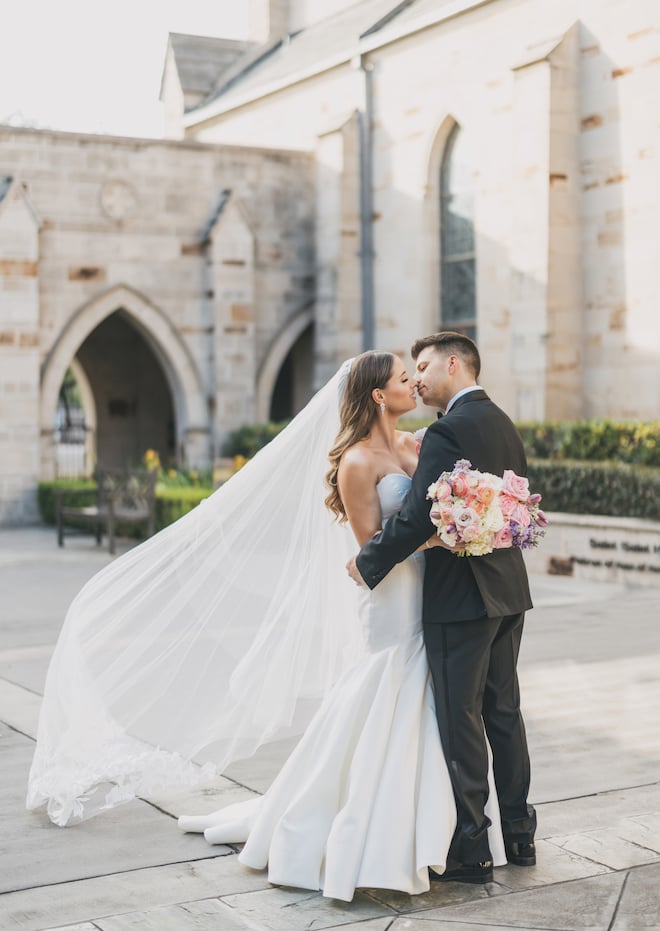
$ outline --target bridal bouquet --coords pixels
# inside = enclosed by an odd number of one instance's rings
[[[548,518],[539,507],[542,495],[530,493],[527,478],[521,477],[511,470],[505,470],[502,477],[473,469],[469,460],[458,460],[451,472],[446,471],[428,487],[427,498],[431,500],[430,517],[444,543],[450,546],[462,546],[463,550],[457,555],[485,555],[497,549],[514,547],[524,549],[536,546],[545,533]]]

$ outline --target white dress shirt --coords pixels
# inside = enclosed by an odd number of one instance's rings
[[[449,412],[451,408],[458,399],[467,394],[476,390],[484,390],[478,385],[473,385],[462,389],[453,396],[449,402],[444,412],[445,415]]]

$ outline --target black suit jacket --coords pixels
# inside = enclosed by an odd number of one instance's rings
[[[364,545],[357,557],[357,566],[368,587],[373,589],[397,563],[403,561],[437,530],[429,518],[430,502],[426,497],[428,486],[437,480],[441,472],[451,470],[458,459],[468,459],[474,468],[502,476],[505,469],[511,469],[519,475],[526,475],[527,463],[521,439],[510,418],[491,401],[483,390],[478,389],[460,397],[447,414],[431,425],[426,432],[410,490],[400,512],[389,520],[383,530]],[[432,548],[426,554],[423,608],[423,623],[450,622],[516,614],[532,607],[526,570],[520,550],[511,548],[476,557],[461,557],[441,548]]]

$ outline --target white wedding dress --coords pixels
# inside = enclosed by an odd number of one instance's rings
[[[428,866],[443,873],[456,819],[453,794],[437,728],[431,682],[422,635],[423,554],[415,554],[394,568],[373,592],[363,588],[358,619],[367,653],[336,682],[265,796],[229,806],[207,816],[183,816],[178,820],[181,830],[203,832],[210,844],[246,842],[238,859],[249,868],[267,869],[270,883],[323,891],[324,896],[350,901],[357,887],[387,888],[413,894],[429,890]],[[384,519],[398,511],[412,481],[405,474],[386,474],[377,487]],[[495,865],[506,863],[493,777],[487,810],[492,823],[489,838]]]

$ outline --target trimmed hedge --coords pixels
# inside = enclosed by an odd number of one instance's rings
[[[543,495],[542,508],[547,511],[557,511],[576,514],[587,514],[617,517],[633,517],[660,520],[660,469],[654,469],[620,463],[596,463],[590,462],[529,460],[528,473],[531,489]]]
[[[249,459],[265,446],[287,426],[290,421],[270,422],[258,424],[248,424],[229,434],[223,446],[223,455],[228,457],[241,456]],[[413,432],[421,428],[426,427],[433,421],[427,418],[424,419],[404,419],[399,422],[398,429]]]
[[[167,487],[157,486],[156,495],[156,531],[160,530],[177,520],[193,509],[204,499],[210,496],[214,489],[209,487]]]
[[[525,422],[517,424],[529,458],[555,460],[567,460],[597,462],[619,462],[660,468],[660,421],[645,423],[630,423],[602,420],[569,422]],[[286,422],[246,425],[230,435],[224,449],[225,455],[240,455],[249,458],[270,441],[286,426]],[[432,419],[415,419],[401,419],[398,428],[412,432],[430,424]]]
[[[580,514],[591,514],[618,517],[635,517],[660,520],[660,470],[621,463],[605,463],[570,461],[558,461],[530,459],[528,473],[531,488],[543,496],[543,510]],[[213,492],[212,488],[193,487],[183,488],[169,488],[158,485],[156,501],[156,529],[160,530],[182,517]],[[87,480],[63,480],[58,482],[40,483],[38,490],[39,507],[44,523],[55,525],[55,488],[66,488],[65,502],[73,506],[89,503],[95,489],[94,483]],[[140,528],[128,526],[124,531],[131,536],[140,536]]]
[[[589,461],[614,461],[660,468],[660,422],[639,423],[633,422],[628,423],[603,420],[545,423],[517,423],[529,458]]]
[[[38,503],[42,520],[49,525],[56,525],[55,489],[66,489],[63,499],[63,503],[68,506],[79,507],[94,504],[96,499],[96,483],[90,479],[63,479],[55,481],[38,483]]]
[[[660,520],[660,422],[642,423],[619,423],[611,421],[582,421],[570,423],[518,423],[529,458],[530,487],[543,495],[544,510],[570,513],[636,517]],[[180,518],[213,492],[211,487],[169,487],[157,485],[156,526],[159,530]],[[65,503],[74,507],[90,503],[96,486],[91,480],[61,480],[39,484],[38,497],[42,518],[46,524],[55,524],[55,488],[66,488]],[[227,455],[251,457],[286,426],[284,422],[247,425],[231,434],[225,447]],[[400,428],[412,431],[429,424],[429,420],[401,420]],[[127,529],[131,535],[139,534],[139,528]]]
[[[156,491],[155,530],[161,530],[193,509],[199,502],[213,493],[213,487],[166,487],[158,484]],[[55,500],[55,489],[65,488],[64,503],[74,507],[92,504],[95,500],[96,483],[90,480],[78,480],[74,479],[40,483],[38,487],[38,500],[41,517],[45,524],[52,525],[56,523]],[[119,533],[139,539],[142,535],[140,526],[127,525],[123,528],[119,525]]]
[[[223,455],[228,457],[241,456],[249,459],[253,456],[287,426],[289,421],[269,422],[258,424],[247,424],[228,435],[223,447]]]

